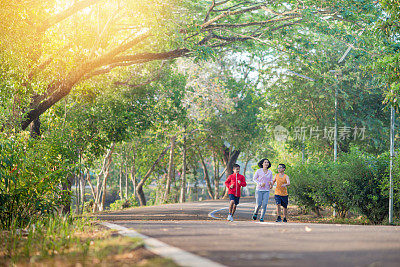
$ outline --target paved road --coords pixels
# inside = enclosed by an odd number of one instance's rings
[[[98,218],[121,225],[162,241],[168,244],[207,258],[227,266],[400,266],[400,227],[386,226],[364,226],[290,223],[273,223],[272,204],[268,212],[267,222],[262,223],[249,220],[254,200],[244,198],[239,206],[236,220],[232,223],[225,221],[227,201],[207,201],[194,203],[176,204],[138,208],[99,215]],[[213,210],[215,217],[224,218],[219,220],[207,216]]]

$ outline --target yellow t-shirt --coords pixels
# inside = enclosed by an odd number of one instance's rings
[[[282,176],[281,178],[279,173],[275,175],[276,185],[275,191],[275,195],[286,196],[288,195],[287,188],[288,187],[282,187],[282,183],[283,184],[287,183],[287,179],[286,181],[287,176],[285,173],[283,177]]]

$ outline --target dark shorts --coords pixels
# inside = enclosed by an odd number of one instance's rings
[[[233,200],[236,206],[237,205],[239,204],[239,201],[240,197],[237,197],[233,194],[229,194],[229,198],[231,202]]]
[[[275,195],[275,200],[277,205],[281,205],[285,208],[287,208],[288,202],[288,196],[285,196]]]

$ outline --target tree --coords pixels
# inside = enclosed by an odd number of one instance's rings
[[[284,1],[276,1],[272,3],[240,1],[212,1],[210,6],[205,0],[197,3],[184,2],[179,5],[172,1],[120,1],[82,0],[70,5],[51,0],[33,4],[15,1],[3,1],[0,15],[6,22],[0,31],[5,35],[2,45],[3,54],[12,57],[19,65],[26,78],[21,84],[29,89],[25,97],[32,97],[28,107],[22,107],[26,116],[20,117],[22,129],[27,128],[30,123],[37,120],[39,116],[70,93],[76,85],[95,76],[109,72],[115,68],[180,57],[191,54],[199,58],[212,54],[212,50],[221,47],[234,47],[234,43],[252,47],[248,42],[258,41],[261,45],[274,46],[280,40],[279,35],[287,33],[288,29],[298,29],[304,31],[328,33],[345,42],[344,34],[336,29],[336,24],[345,24],[350,26],[345,29],[352,34],[357,28],[365,27],[374,15],[374,6],[368,3],[348,0],[338,4],[334,1],[303,1],[302,5]],[[21,95],[15,94],[14,105],[19,106]],[[198,22],[195,26],[188,23],[189,18]],[[150,12],[157,16],[147,16]],[[23,20],[19,15],[24,14]],[[198,10],[203,17],[199,17]],[[179,15],[182,10],[184,15]]]
[[[388,125],[388,113],[384,110],[383,99],[383,88],[373,74],[364,70],[362,66],[367,65],[370,59],[368,54],[362,51],[353,51],[347,54],[346,60],[338,64],[339,60],[346,51],[347,47],[329,37],[321,37],[318,42],[308,43],[313,50],[299,50],[297,43],[304,41],[293,36],[291,52],[287,55],[276,55],[276,59],[261,67],[260,73],[263,78],[263,84],[270,85],[264,94],[269,104],[262,116],[269,119],[265,121],[265,126],[269,128],[270,133],[274,135],[275,127],[282,126],[289,130],[287,142],[291,148],[300,151],[308,150],[311,156],[318,157],[331,156],[333,147],[333,141],[335,102],[335,90],[338,90],[337,102],[339,151],[349,152],[350,144],[362,145],[365,150],[375,153],[380,153],[385,149],[386,141],[385,135]],[[340,71],[339,75],[335,76],[331,71]]]
[[[389,103],[398,109],[400,108],[399,100],[400,90],[400,72],[399,68],[400,62],[400,45],[399,40],[400,28],[399,24],[400,16],[400,4],[398,0],[391,1],[387,0],[379,1],[379,2],[384,12],[376,25],[376,29],[375,33],[384,40],[381,56],[377,58],[377,60],[372,62],[371,66],[373,70],[375,70],[380,74],[382,82],[386,83],[386,97],[385,102]]]

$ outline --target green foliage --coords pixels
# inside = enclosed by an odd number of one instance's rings
[[[120,200],[122,199],[117,200],[113,203],[110,204],[110,210],[120,210],[126,208],[135,207],[139,206],[139,204],[136,199],[134,195],[132,195],[127,199]]]
[[[388,167],[388,159],[387,155],[383,154],[379,156],[373,156],[366,153],[363,153],[356,149],[354,149],[350,154],[341,156],[340,162],[346,162],[349,167],[345,171],[344,175],[352,178],[350,186],[352,187],[354,206],[373,223],[382,223],[387,216],[388,212],[388,198],[383,192],[382,187],[384,179],[387,175]]]
[[[400,48],[399,50],[382,56],[378,59],[372,63],[372,68],[379,72],[381,76],[381,81],[387,84],[385,94],[385,98],[384,102],[393,105],[399,112],[400,106],[398,97],[400,94]]]
[[[399,154],[400,150],[396,149],[395,154],[396,155],[393,159],[392,181],[393,185],[393,200],[395,215],[400,213],[400,159]],[[389,173],[390,169],[389,162],[390,158],[389,153],[384,153],[386,154],[381,155],[380,160],[384,162],[382,167],[382,162],[374,168],[378,172],[383,172],[383,168],[385,168],[385,175],[382,177],[381,188],[383,194],[386,199],[389,199],[390,189],[390,180]]]
[[[214,50],[212,48],[205,46],[194,46],[192,50],[192,51],[194,58],[194,62],[197,63],[211,59],[214,60],[216,59],[216,55]]]
[[[290,167],[289,165],[287,168],[289,170],[290,180],[291,183],[289,188],[289,192],[290,196],[294,198],[297,205],[298,205],[304,210],[311,210],[319,214],[321,207],[321,202],[318,197],[318,189],[320,185],[322,178],[321,168],[316,164],[301,164]]]
[[[66,196],[59,188],[60,184],[67,178],[67,172],[71,167],[69,163],[63,160],[62,155],[57,153],[52,148],[45,140],[35,140],[29,139],[22,134],[5,139],[4,136],[0,141],[0,197],[2,205],[0,207],[0,228],[10,229],[12,222],[18,227],[24,227],[31,221],[41,216],[51,213],[57,208],[64,204],[68,203]]]
[[[399,24],[400,18],[400,2],[397,0],[384,0],[379,2],[383,12],[379,20],[374,26],[374,30],[373,34],[378,38],[382,40],[380,55],[375,60],[370,63],[370,68],[379,74],[379,77],[384,84],[386,84],[387,91],[385,93],[385,102],[390,104],[400,110],[400,101],[398,97],[400,94],[400,72],[399,68],[400,60],[400,45],[399,40],[400,28]]]
[[[339,65],[337,62],[345,52],[347,47],[331,38],[322,38],[318,42],[313,40],[312,45],[316,51],[309,50],[302,54],[292,53],[288,56],[282,55],[285,60],[278,60],[264,66],[261,74],[266,83],[272,84],[265,93],[268,103],[267,108],[262,112],[262,116],[267,119],[264,123],[273,131],[276,126],[280,125],[289,130],[289,137],[287,143],[292,148],[300,152],[304,146],[310,157],[321,159],[332,152],[333,144],[333,135],[329,137],[327,132],[334,127],[335,101],[335,88],[338,92],[337,103],[338,126],[339,134],[338,147],[339,151],[348,152],[351,145],[356,145],[371,153],[381,153],[387,149],[388,143],[387,135],[389,124],[389,115],[383,103],[385,89],[377,78],[371,72],[367,72],[361,68],[371,60],[363,52],[353,50],[347,56],[345,62]],[[291,37],[286,40],[296,46],[302,47],[304,40],[296,36]],[[290,72],[282,72],[282,69],[293,70],[316,81],[309,81]],[[340,130],[346,128],[352,130],[349,136],[340,137]],[[360,128],[365,130],[364,135],[360,135]],[[330,72],[337,69],[337,76]],[[359,135],[354,135],[356,126]]]
[[[347,162],[341,162],[337,164],[328,163],[324,166],[322,171],[323,179],[319,180],[320,184],[319,185],[317,194],[319,194],[320,200],[321,205],[328,206],[333,206],[337,213],[339,217],[344,218],[352,207],[353,193],[351,190],[351,181],[352,175],[346,175],[345,170],[348,166]],[[351,168],[355,166],[350,166]]]
[[[341,155],[337,163],[327,162],[311,162],[303,164],[299,164],[291,169],[290,175],[291,179],[290,193],[299,205],[306,208],[315,210],[320,207],[334,207],[340,217],[345,217],[349,210],[361,213],[372,223],[376,224],[384,222],[388,212],[388,181],[387,177],[388,159],[387,155],[383,154],[377,157],[362,152],[358,149],[352,148],[350,153]],[[395,184],[395,192],[398,192],[398,175]],[[396,210],[398,211],[399,204],[396,200]]]

